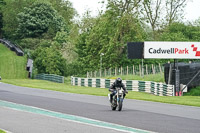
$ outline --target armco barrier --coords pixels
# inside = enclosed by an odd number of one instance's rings
[[[64,77],[63,76],[59,76],[54,74],[39,74],[35,76],[35,79],[46,80],[59,83],[64,83]],[[77,83],[76,85],[78,85]]]
[[[150,93],[154,95],[161,96],[173,96],[173,90],[174,86],[172,85],[165,84],[163,83],[159,83],[150,81],[146,81],[128,80],[123,80],[123,82],[128,90],[142,92]],[[83,86],[91,87],[104,88],[109,88],[114,81],[115,83],[115,80],[111,79],[105,79],[89,78],[85,78],[71,77],[71,83],[72,85]]]
[[[14,44],[9,41],[4,39],[0,39],[0,43],[2,43],[9,48],[10,48],[11,51],[15,51],[18,56],[23,56],[24,54],[24,52]]]

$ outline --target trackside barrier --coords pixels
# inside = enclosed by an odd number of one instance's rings
[[[126,86],[127,90],[141,92],[151,93],[151,94],[159,96],[173,96],[173,91],[174,87],[175,86],[162,83],[154,82],[150,81],[146,81],[128,80],[123,80],[124,85]],[[115,80],[113,79],[109,79],[85,78],[71,77],[71,83],[72,85],[81,86],[93,87],[102,88],[109,88],[114,81],[115,83]]]
[[[53,74],[39,74],[35,76],[35,79],[44,80],[46,80],[59,83],[64,83],[64,77],[62,76],[57,75]]]
[[[33,65],[33,60],[32,59],[28,59],[27,64],[26,70],[28,71],[28,77],[31,78],[32,77]]]
[[[9,41],[4,39],[0,39],[0,43],[2,43],[9,48],[10,48],[11,51],[15,51],[18,56],[24,56],[24,52],[14,44]]]

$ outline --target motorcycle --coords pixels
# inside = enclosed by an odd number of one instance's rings
[[[116,110],[117,109],[119,111],[123,110],[122,109],[123,102],[124,96],[124,92],[123,88],[118,88],[120,87],[116,88],[116,92],[114,96],[113,97],[112,103],[111,104],[111,108],[112,110]],[[110,94],[108,94],[109,98],[110,101]]]

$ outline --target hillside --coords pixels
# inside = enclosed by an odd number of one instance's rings
[[[2,78],[3,79],[22,79],[27,78],[27,74],[28,74],[26,70],[26,64],[27,60],[25,56],[17,56],[15,52],[11,51],[5,46],[2,44],[0,44],[0,75]]]

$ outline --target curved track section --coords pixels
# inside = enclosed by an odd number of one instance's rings
[[[0,83],[0,100],[6,101],[19,104],[35,107],[59,113],[77,116],[100,121],[124,126],[139,129],[155,132],[166,133],[195,133],[200,131],[200,114],[200,107],[195,107],[176,105],[143,101],[125,99],[124,101],[123,110],[120,112],[111,110],[107,97],[95,96],[75,94],[66,93],[37,89],[22,87]],[[7,127],[2,127],[2,128],[6,129],[10,129]],[[11,110],[6,108],[7,110],[12,112]],[[5,121],[9,123],[9,119]],[[110,130],[106,132],[114,132]],[[2,110],[0,106],[0,111]],[[88,132],[90,132],[88,127]],[[0,126],[1,127],[1,122]]]

